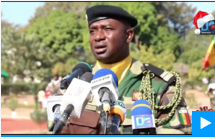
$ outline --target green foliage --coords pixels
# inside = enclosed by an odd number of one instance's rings
[[[12,97],[14,98],[11,98],[7,104],[8,108],[12,111],[16,111],[15,110],[18,106],[18,99],[16,97]]]
[[[143,63],[149,63],[154,65],[160,68],[167,70],[172,70],[173,68],[174,63],[175,59],[175,58],[172,51],[167,49],[162,52],[159,54],[155,54],[154,51],[155,50],[154,47],[150,47],[148,50],[146,47],[147,46],[140,46],[141,50],[140,51],[136,51],[136,52],[132,50],[131,55],[135,58],[139,60]]]
[[[183,38],[185,37],[190,28],[190,24],[193,20],[194,15],[196,10],[196,8],[189,5],[185,2],[151,2],[156,8],[158,21],[160,24],[158,25],[165,25],[169,24],[170,27],[176,32],[177,32],[180,38],[182,37]]]
[[[46,122],[47,120],[47,112],[42,110],[34,110],[30,115],[31,119],[36,123],[40,125]]]
[[[77,19],[76,15],[73,14],[75,13],[66,13],[56,10],[50,13],[46,18],[42,18],[38,19],[35,23],[33,23],[29,30],[30,35],[31,34],[35,34],[39,39],[41,43],[41,47],[44,48],[49,49],[47,50],[52,49],[56,58],[63,60],[64,60],[65,57],[73,52],[73,48],[77,47],[81,45],[82,45],[82,35],[83,35],[80,31],[81,27]]]
[[[169,32],[167,27],[158,27],[157,29],[157,33],[151,40],[151,44],[152,44],[154,48],[154,52],[157,54],[158,54],[167,49],[168,49],[174,52],[175,53],[173,53],[176,58],[178,58],[180,54],[180,45],[178,39],[178,37],[176,33],[171,33]]]
[[[6,33],[2,34],[2,42],[4,45],[1,50],[1,61],[2,59],[1,65],[6,71],[10,73],[11,77],[14,75],[18,75],[23,78],[25,77],[29,77],[33,76],[34,77],[41,78],[50,73],[50,67],[54,61],[53,58],[49,58],[49,52],[45,52],[47,51],[39,47],[39,43],[36,37],[32,35],[28,36],[24,33],[20,33],[16,31],[11,30]]]
[[[37,93],[41,90],[45,90],[45,88],[47,84],[46,82],[43,82],[39,83],[31,83],[29,84],[30,92],[33,94],[37,95]]]
[[[71,70],[78,61],[89,61],[86,59],[92,59],[92,55],[89,56],[91,57],[86,57],[88,53],[90,50],[89,42],[88,40],[89,38],[85,16],[85,14],[80,15],[78,16],[71,12],[70,13],[66,13],[61,10],[56,10],[54,11],[50,11],[49,16],[48,14],[46,18],[39,18],[33,23],[29,29],[29,34],[33,34],[37,37],[38,37],[41,43],[40,44],[41,48],[45,49],[49,56],[50,56],[50,60],[53,59],[52,74],[66,75],[67,74],[71,72]],[[83,50],[78,50],[83,47]]]
[[[193,29],[188,32],[186,39],[180,39],[182,46],[182,54],[179,59],[178,61],[180,61],[184,63],[189,65],[189,69],[188,80],[191,81],[201,81],[203,77],[207,77],[207,78],[213,75],[214,74],[214,70],[213,72],[212,67],[207,69],[203,71],[201,71],[202,65],[202,61],[213,38],[213,34],[212,36],[204,35],[194,35],[194,29]]]
[[[36,105],[28,105],[22,104],[18,104],[18,108],[26,108],[33,109],[31,108],[35,109],[36,107]]]
[[[4,95],[14,94],[17,95],[17,94],[21,94],[22,92],[29,93],[29,84],[22,82],[18,82],[16,83],[7,83],[1,84],[1,94]]]
[[[204,71],[200,71],[202,70],[200,68],[196,68],[192,67],[189,69],[189,72],[188,79],[192,81],[194,80],[201,81],[202,81],[203,76],[204,77],[208,77],[207,78],[212,76],[213,74],[214,76],[214,70],[213,72],[212,68],[210,68]]]

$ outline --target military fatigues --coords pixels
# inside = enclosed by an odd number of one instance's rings
[[[131,67],[129,71],[122,81],[121,82],[118,87],[119,93],[119,99],[123,100],[126,105],[127,111],[126,119],[125,120],[122,125],[122,128],[120,129],[122,134],[132,134],[131,123],[131,109],[133,102],[141,98],[141,94],[139,90],[143,76],[143,72],[140,68],[144,65],[142,63],[133,59]],[[182,98],[179,104],[178,103],[176,109],[173,113],[172,115],[168,120],[167,116],[171,111],[173,106],[165,109],[163,110],[154,110],[155,112],[153,113],[156,119],[160,119],[167,118],[166,121],[161,124],[162,125],[157,124],[157,133],[160,134],[191,134],[192,128],[191,130],[191,125],[189,117],[189,114],[187,113],[186,104],[183,98]],[[153,89],[155,93],[154,96],[155,104],[159,106],[164,106],[164,107],[169,104],[173,100],[176,89],[174,85],[166,87],[168,88],[164,90],[163,89],[167,83],[160,78],[155,76],[151,79],[151,84]],[[92,110],[96,110],[96,107],[94,105],[95,103],[96,102],[92,101],[85,107]],[[99,69],[95,69],[98,67],[94,67],[93,73],[94,73]],[[183,118],[189,118],[185,121],[184,123]],[[184,117],[181,115],[184,115],[188,117]]]
[[[154,92],[153,98],[154,102],[158,107],[162,107],[161,109],[157,108],[154,108],[153,113],[155,118],[157,122],[156,127],[157,134],[192,134],[192,127],[190,121],[189,115],[186,108],[186,104],[183,98],[181,98],[177,105],[175,102],[180,99],[178,97],[174,102],[176,87],[173,85],[167,86],[165,90],[164,89],[167,83],[159,77],[155,76],[150,79],[152,89]],[[144,65],[142,63],[133,59],[131,67],[127,74],[121,82],[118,87],[119,93],[119,99],[123,100],[126,105],[127,113],[126,117],[122,125],[119,129],[120,134],[132,134],[131,121],[131,109],[132,105],[136,100],[141,99],[145,99],[142,93],[140,88],[142,80],[144,76],[143,72],[140,68]],[[71,132],[74,125],[76,126],[76,129],[83,128],[83,126],[87,128],[87,130],[78,130],[80,134],[101,134],[101,128],[98,124],[99,119],[98,114],[100,113],[95,101],[95,100],[91,94],[89,98],[89,103],[85,106],[85,111],[89,111],[82,114],[83,119],[73,123],[70,119],[70,123],[67,126],[62,133],[67,134],[78,134],[75,132]],[[88,124],[92,124],[94,126],[87,125],[86,121],[90,121],[94,121],[94,123],[88,122]],[[98,70],[97,67],[94,67],[93,74]],[[168,107],[172,102],[173,105]],[[96,129],[99,132],[95,132]],[[172,108],[175,107],[175,110]],[[172,113],[172,115],[168,114]],[[90,111],[90,116],[89,114]]]

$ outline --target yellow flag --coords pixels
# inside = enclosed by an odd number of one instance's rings
[[[210,44],[206,54],[203,60],[202,69],[203,70],[211,66],[214,66],[215,64],[215,36]]]

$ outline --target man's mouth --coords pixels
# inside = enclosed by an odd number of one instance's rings
[[[95,49],[96,54],[102,54],[106,52],[107,48],[106,46],[95,46],[94,51]]]

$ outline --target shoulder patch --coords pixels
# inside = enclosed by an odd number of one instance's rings
[[[182,125],[190,125],[191,124],[190,119],[188,112],[188,110],[184,107],[182,107],[178,109],[178,114],[180,121]]]

